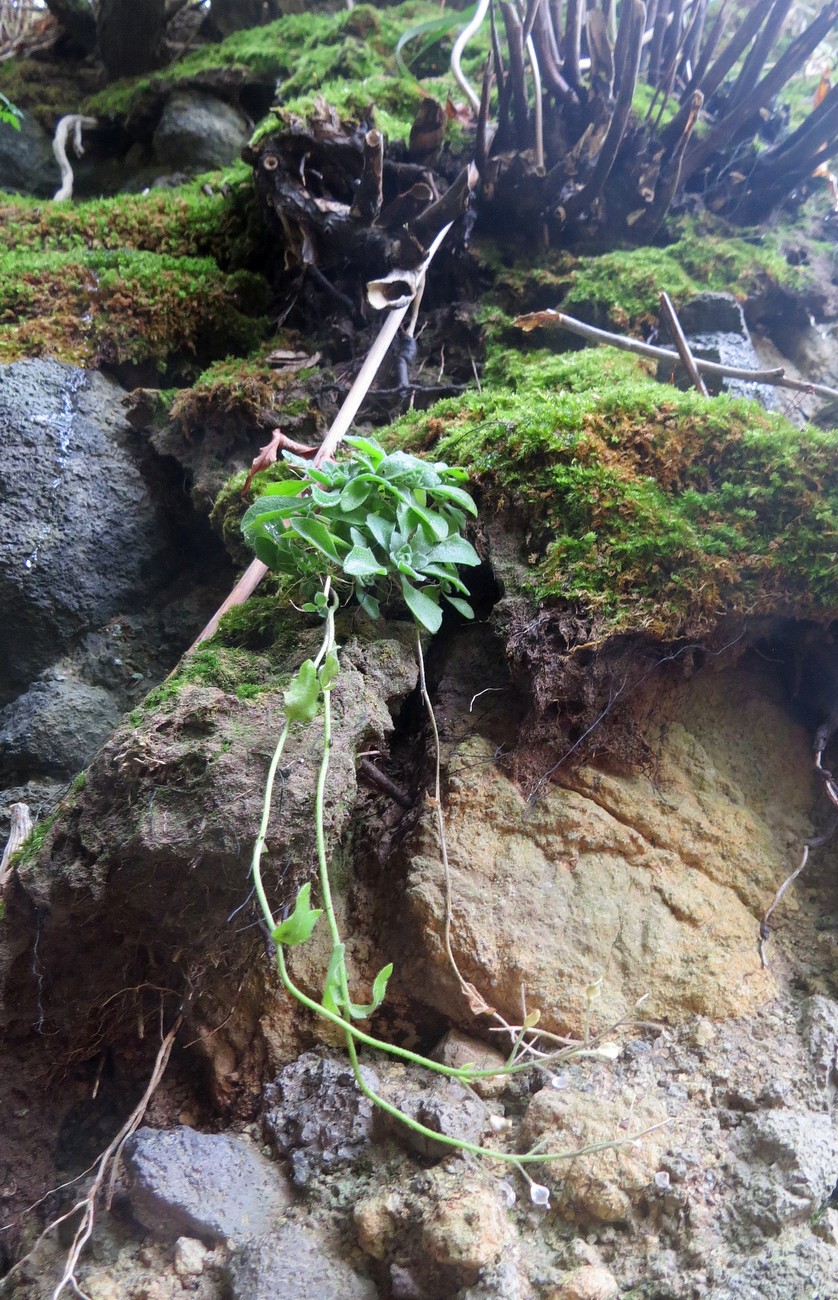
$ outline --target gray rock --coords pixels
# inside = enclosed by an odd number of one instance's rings
[[[28,114],[24,114],[20,132],[0,123],[0,189],[41,198],[52,197],[60,184],[60,175],[58,165],[53,154],[51,141],[44,129]]]
[[[838,1140],[831,1117],[824,1113],[775,1110],[750,1115],[742,1122],[737,1145],[741,1163],[739,1172],[743,1187],[736,1199],[736,1218],[752,1224],[766,1235],[777,1235],[786,1224],[805,1220],[823,1205],[834,1189],[838,1167]]]
[[[0,774],[25,772],[67,778],[79,770],[90,758],[116,724],[120,711],[112,695],[102,688],[71,679],[38,681],[23,694],[0,711]]]
[[[819,1081],[826,1091],[834,1087],[835,1072],[838,1067],[838,1003],[822,995],[813,995],[804,1002],[802,1017],[802,1032],[808,1051],[819,1077]]]
[[[768,1244],[755,1256],[725,1269],[724,1276],[706,1294],[707,1300],[833,1300],[836,1293],[835,1279],[838,1274],[838,1249],[809,1235]]]
[[[289,1156],[294,1184],[304,1187],[314,1174],[353,1161],[371,1141],[373,1124],[373,1105],[359,1090],[348,1062],[344,1059],[325,1057],[315,1052],[307,1052],[285,1067],[275,1082],[267,1087],[264,1094],[263,1132],[267,1141],[274,1145],[279,1154]],[[371,1069],[361,1067],[366,1083],[375,1090],[379,1080]]]
[[[204,1134],[183,1126],[168,1130],[139,1129],[127,1142],[125,1152],[129,1198],[135,1218],[157,1237],[170,1241],[187,1235],[211,1245],[222,1241],[235,1243],[270,1232],[292,1199],[284,1175],[268,1160],[239,1139],[225,1135]]]
[[[243,113],[223,100],[200,90],[177,91],[168,101],[154,135],[153,144],[155,154],[160,164],[173,170],[193,173],[229,165],[237,159],[250,134],[249,124]]]
[[[439,1076],[426,1075],[417,1070],[391,1066],[384,1090],[387,1098],[403,1112],[429,1129],[448,1137],[456,1137],[477,1145],[487,1122],[487,1111],[483,1103],[455,1081]],[[423,1155],[440,1158],[450,1153],[451,1148],[419,1133],[382,1111],[376,1111],[374,1118],[377,1131],[396,1138],[407,1146]]]
[[[132,447],[138,444],[122,412],[123,388],[103,375],[50,360],[33,360],[0,367],[0,609],[0,678],[3,704],[12,699],[77,636],[128,609],[139,608],[170,576],[172,536],[161,507],[151,498]]]
[[[344,1261],[328,1253],[325,1242],[319,1234],[291,1223],[285,1223],[269,1236],[247,1244],[235,1251],[227,1268],[232,1300],[321,1300],[377,1300],[378,1292],[372,1281],[359,1275]]]

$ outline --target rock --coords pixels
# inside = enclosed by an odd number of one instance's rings
[[[174,1268],[179,1277],[197,1277],[203,1272],[205,1259],[208,1253],[207,1249],[201,1241],[190,1237],[179,1237],[175,1243],[174,1258]]]
[[[462,1068],[470,1065],[482,1070],[505,1067],[506,1059],[502,1053],[475,1039],[471,1038],[457,1030],[451,1029],[433,1051],[433,1058],[443,1064],[456,1068]],[[472,1086],[479,1096],[486,1098],[498,1097],[508,1085],[508,1077],[500,1075],[475,1080]]]
[[[0,526],[0,624],[5,629],[0,648],[0,680],[6,693],[4,703],[13,698],[76,637],[132,607],[137,608],[169,579],[171,532],[163,512],[151,497],[131,447],[136,441],[122,411],[123,388],[102,374],[49,360],[33,360],[0,367],[0,498],[4,503]]]
[[[249,122],[243,113],[225,101],[203,91],[192,89],[175,92],[167,102],[153,138],[154,151],[159,162],[172,170],[194,173],[227,166],[237,160],[250,134]]]
[[[0,711],[0,774],[34,773],[67,778],[84,766],[116,724],[120,711],[112,695],[100,687],[69,679],[38,681],[23,694]]]
[[[538,1171],[538,1180],[546,1184],[560,1211],[577,1222],[622,1223],[631,1220],[634,1204],[644,1195],[660,1163],[665,1134],[662,1129],[638,1139],[568,1161],[548,1162]],[[665,1114],[657,1098],[645,1098],[632,1108],[630,1099],[600,1097],[568,1090],[560,1092],[545,1087],[531,1099],[521,1126],[521,1139],[527,1150],[538,1144],[544,1152],[572,1152],[587,1146],[630,1136],[622,1125],[631,1107],[631,1130],[638,1133],[665,1119]]]
[[[691,351],[695,357],[737,368],[759,370],[760,364],[741,307],[733,295],[722,293],[705,293],[683,304],[677,313]],[[721,378],[704,374],[703,378],[710,394],[726,392],[731,395],[755,399],[769,410],[783,409],[773,386],[750,383],[739,379]],[[676,382],[683,388],[691,387],[692,383],[679,363],[674,367]],[[658,376],[661,382],[668,382],[674,366],[668,361],[659,363]]]
[[[354,1271],[348,1263],[332,1254],[322,1236],[310,1230],[291,1223],[284,1223],[268,1236],[242,1246],[235,1251],[227,1268],[232,1300],[290,1300],[377,1300],[377,1290],[371,1281]]]
[[[617,1281],[609,1270],[603,1267],[583,1266],[571,1271],[558,1286],[547,1294],[546,1300],[617,1300],[621,1291]]]
[[[484,1106],[456,1081],[413,1068],[390,1066],[387,1072],[385,1093],[388,1099],[403,1112],[429,1129],[449,1137],[455,1137],[475,1144],[479,1143],[487,1121],[487,1114]],[[374,1115],[376,1130],[396,1138],[405,1145],[423,1155],[440,1158],[450,1153],[450,1148],[413,1130],[406,1124],[377,1109]]]
[[[51,198],[60,185],[60,174],[49,136],[30,113],[25,113],[19,131],[3,126],[0,130],[0,190],[43,198]]]
[[[271,1143],[280,1155],[289,1156],[293,1180],[297,1186],[304,1187],[315,1172],[324,1172],[356,1159],[372,1139],[373,1105],[359,1090],[348,1061],[309,1052],[302,1055],[284,1069],[275,1082],[265,1089],[262,1123],[265,1140]],[[379,1087],[377,1076],[367,1066],[360,1068],[368,1085],[374,1089]]]
[[[641,773],[620,773],[587,765],[565,776],[566,787],[549,786],[533,805],[494,763],[495,745],[478,735],[461,742],[448,782],[447,831],[453,897],[452,946],[457,965],[491,1004],[515,1024],[520,1016],[520,989],[526,987],[529,1008],[541,1010],[541,1027],[561,1033],[584,1030],[588,990],[597,980],[590,1012],[599,1030],[633,1013],[637,1000],[645,996],[643,1015],[678,1022],[697,1014],[717,1020],[746,1014],[776,994],[775,974],[760,968],[756,939],[758,919],[811,830],[811,760],[806,736],[757,671],[734,670],[696,677],[656,700],[657,722],[648,735],[657,762],[655,786]],[[432,816],[426,815],[406,848],[409,855],[401,978],[439,1011],[461,1015],[463,1003],[449,969],[442,941],[445,883]],[[497,899],[515,900],[499,909]]]
[[[738,1134],[737,1149],[740,1158],[737,1171],[741,1189],[733,1201],[735,1220],[755,1225],[766,1236],[776,1235],[786,1224],[805,1221],[826,1202],[834,1189],[838,1164],[838,1139],[832,1118],[827,1114],[786,1110],[752,1114],[744,1119]]]
[[[209,1245],[222,1241],[236,1242],[269,1232],[292,1200],[285,1178],[273,1164],[242,1141],[226,1135],[203,1134],[184,1126],[168,1130],[139,1129],[126,1143],[125,1152],[129,1199],[134,1216],[150,1231],[164,1240],[192,1236]]]
[[[838,1002],[821,995],[813,995],[804,1002],[802,1017],[802,1032],[810,1057],[818,1072],[821,1085],[825,1090],[834,1089],[836,1065],[838,1067]]]
[[[494,1261],[511,1241],[512,1233],[506,1210],[494,1188],[485,1184],[480,1178],[463,1179],[446,1194],[445,1184],[440,1183],[438,1194],[432,1199],[422,1225],[421,1252],[445,1268],[452,1269],[464,1280]]]

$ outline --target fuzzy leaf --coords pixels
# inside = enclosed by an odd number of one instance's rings
[[[371,550],[366,546],[355,545],[343,561],[344,572],[353,577],[383,576],[388,570],[379,564]]]
[[[427,558],[433,562],[453,563],[458,565],[475,566],[481,563],[480,558],[473,546],[464,538],[460,536],[453,536],[439,543],[428,552]]]
[[[474,612],[472,607],[469,602],[459,597],[456,597],[446,594],[445,598],[461,615],[470,620],[474,618]]]
[[[361,590],[356,590],[356,598],[359,604],[369,618],[376,619],[380,617],[380,603],[375,597]]]
[[[309,659],[304,662],[284,693],[285,710],[288,721],[310,721],[316,716],[319,699],[320,688],[314,663]]]
[[[282,944],[286,946],[296,946],[308,941],[323,909],[311,908],[310,903],[311,883],[306,883],[301,888],[297,896],[292,914],[272,931],[272,937],[275,944]]]
[[[353,511],[362,505],[367,499],[372,489],[372,483],[367,475],[350,480],[343,489],[340,495],[339,503],[342,510],[346,512]]]
[[[415,587],[402,576],[401,581],[402,592],[406,603],[414,618],[424,627],[433,634],[438,631],[442,621],[442,612],[437,602],[431,599],[429,595]],[[437,591],[436,587],[429,590]]]
[[[473,516],[477,516],[477,508],[471,496],[463,490],[454,486],[440,485],[432,488],[432,494],[436,497],[452,501]]]
[[[341,561],[337,550],[335,537],[324,524],[315,519],[291,518],[288,522],[288,527],[295,533],[313,546],[329,559],[337,563]]]

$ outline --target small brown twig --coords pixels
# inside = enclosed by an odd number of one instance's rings
[[[410,808],[413,802],[407,791],[396,783],[367,758],[361,758],[358,762],[358,771],[387,794],[402,807]]]
[[[669,295],[664,291],[659,296],[660,300],[661,314],[668,327],[684,367],[693,385],[702,396],[707,397],[708,391],[699,371]]]

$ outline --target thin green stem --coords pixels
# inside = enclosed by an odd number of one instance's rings
[[[276,925],[264,888],[261,873],[261,858],[266,842],[276,772],[286,743],[290,725],[286,722],[281,733],[270,764],[265,788],[262,817],[258,834],[254,846],[252,861],[252,874],[257,897],[264,916],[272,932]]]

